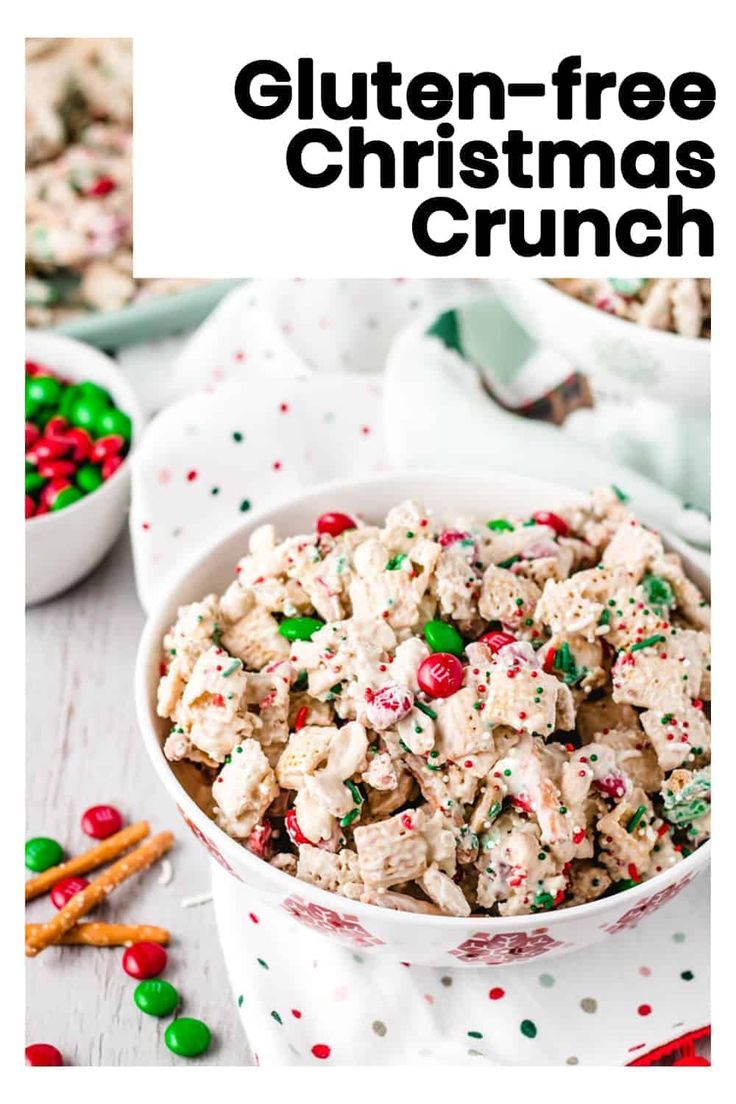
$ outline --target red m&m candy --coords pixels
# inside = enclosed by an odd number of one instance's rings
[[[37,470],[40,476],[48,480],[66,479],[75,473],[76,469],[76,465],[68,460],[56,459],[38,463]]]
[[[60,440],[41,437],[33,445],[26,454],[28,460],[33,463],[40,464],[47,461],[57,459],[64,455],[67,450],[67,445]]]
[[[421,689],[430,696],[434,698],[448,698],[461,688],[463,680],[463,666],[457,657],[449,653],[438,652],[426,658],[420,665],[417,671],[417,681]]]
[[[119,455],[111,455],[104,460],[101,466],[101,473],[104,481],[108,480],[123,463],[123,458]]]
[[[295,808],[290,808],[285,817],[285,827],[291,841],[294,845],[310,844],[311,842],[302,832],[298,824]]]
[[[317,519],[316,528],[317,533],[321,535],[326,534],[336,537],[345,531],[356,527],[355,521],[349,516],[345,514],[337,512],[329,512],[323,514]]]
[[[51,1044],[45,1043],[30,1044],[25,1049],[25,1062],[26,1066],[38,1067],[51,1066],[63,1066],[63,1061],[62,1056],[59,1050]]]
[[[167,953],[161,945],[147,941],[142,941],[126,948],[122,957],[122,965],[124,970],[128,975],[137,979],[148,979],[156,976],[164,970],[167,964]]]
[[[25,426],[25,449],[27,450],[33,446],[40,436],[40,432],[35,423],[26,421]]]
[[[82,877],[65,877],[55,884],[51,890],[51,898],[52,902],[57,909],[62,909],[72,897],[89,885],[88,880]]]
[[[117,188],[116,180],[107,175],[100,175],[83,191],[83,195],[90,197],[104,197]]]
[[[125,443],[122,436],[115,434],[111,434],[98,438],[92,446],[89,456],[90,460],[94,463],[100,463],[111,456],[116,456],[122,449]]]
[[[88,457],[92,448],[93,443],[92,438],[88,431],[80,427],[73,427],[64,434],[64,439],[71,449],[71,456],[74,461],[82,461]]]
[[[553,529],[558,535],[563,537],[567,536],[569,532],[569,528],[565,520],[555,513],[547,511],[538,511],[531,516],[540,525],[545,525]]]
[[[491,631],[484,634],[479,638],[478,642],[486,645],[493,654],[497,653],[499,650],[509,644],[516,643],[516,638],[512,635],[506,632],[500,631]]]
[[[121,830],[123,823],[122,817],[117,809],[108,805],[99,805],[88,808],[83,815],[81,822],[82,830],[89,836],[95,839],[104,839]]]
[[[68,432],[69,428],[66,419],[58,414],[50,418],[46,423],[44,430],[44,436],[51,440],[58,440],[62,441]]]

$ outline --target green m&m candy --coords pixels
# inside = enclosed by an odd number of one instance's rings
[[[175,1010],[179,1002],[179,995],[175,987],[165,980],[158,978],[151,978],[139,983],[134,992],[134,1001],[138,1008],[146,1014],[160,1017],[168,1015]]]
[[[59,403],[59,412],[67,421],[71,421],[71,410],[81,393],[80,389],[78,385],[70,385],[63,389]]]
[[[51,506],[51,511],[57,511],[67,507],[80,500],[83,496],[83,492],[70,485],[61,490],[55,497]]]
[[[102,404],[106,406],[112,403],[111,396],[107,390],[92,381],[83,381],[78,385],[81,395],[94,402]]]
[[[324,626],[324,622],[320,619],[309,617],[294,617],[284,619],[279,626],[279,633],[287,639],[291,641],[296,640],[309,641],[316,632]]]
[[[172,1021],[166,1029],[164,1038],[167,1047],[174,1053],[183,1057],[194,1057],[206,1051],[210,1044],[211,1034],[207,1025],[197,1019],[186,1017],[182,1017]]]
[[[25,492],[32,495],[43,487],[46,481],[36,470],[28,470],[25,474]]]
[[[68,417],[69,421],[75,426],[89,430],[93,430],[107,404],[104,398],[95,394],[86,395],[79,393],[69,408]]]
[[[452,626],[440,620],[431,620],[424,626],[424,637],[432,652],[438,653],[449,653],[458,657],[462,655],[464,648],[464,642],[458,631]]]
[[[39,873],[59,864],[63,858],[63,850],[61,846],[56,840],[46,837],[36,837],[25,841],[25,864],[28,869],[34,872]]]
[[[131,421],[128,415],[118,408],[110,407],[103,410],[96,423],[95,429],[99,436],[117,435],[123,438],[126,443],[130,441],[132,430]]]
[[[85,494],[89,494],[98,488],[103,483],[103,478],[99,467],[91,464],[83,464],[77,471],[75,477],[77,485]]]
[[[39,406],[54,406],[58,403],[61,393],[61,385],[57,379],[49,376],[35,376],[26,379],[26,397],[31,399]]]

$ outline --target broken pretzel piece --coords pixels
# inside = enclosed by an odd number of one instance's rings
[[[164,945],[169,944],[170,934],[167,929],[155,925],[135,924],[125,924],[91,921],[76,924],[61,936],[54,945],[83,945],[99,947],[114,946],[128,946],[140,942],[149,942]],[[26,924],[25,928],[26,938],[36,938],[38,934],[37,929],[42,925],[34,924]]]

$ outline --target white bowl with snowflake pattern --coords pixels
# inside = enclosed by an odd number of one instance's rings
[[[552,912],[506,918],[480,915],[463,918],[403,913],[347,899],[303,882],[261,860],[217,826],[205,811],[211,804],[210,789],[193,763],[168,763],[161,749],[169,728],[155,713],[162,637],[175,618],[179,606],[225,590],[256,526],[271,522],[282,537],[313,530],[315,518],[329,510],[358,514],[368,522],[381,522],[392,505],[414,497],[437,516],[460,513],[475,516],[529,513],[537,509],[555,509],[585,500],[579,492],[540,480],[478,472],[466,475],[417,471],[322,485],[275,507],[255,513],[184,567],[150,614],[140,641],[135,674],[137,715],[144,742],[155,771],[190,831],[225,870],[256,892],[266,903],[284,910],[298,923],[351,947],[413,963],[443,967],[512,965],[529,959],[566,953],[594,944],[638,923],[670,900],[707,866],[711,849],[708,842],[675,865],[624,892],[589,903]],[[681,554],[687,571],[704,592],[709,591],[705,561],[680,541],[665,535],[666,546]]]

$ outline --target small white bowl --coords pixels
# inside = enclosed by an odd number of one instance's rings
[[[64,509],[28,519],[25,523],[26,553],[26,605],[33,605],[47,600],[66,590],[86,576],[112,547],[125,522],[130,496],[130,456],[142,429],[143,418],[135,393],[113,361],[100,351],[73,339],[54,334],[28,331],[26,338],[26,358],[48,367],[61,376],[77,381],[90,380],[106,388],[119,408],[130,417],[132,425],[131,445],[128,454],[116,472],[95,491]]]
[[[402,913],[350,900],[302,882],[259,859],[220,829],[203,810],[211,796],[192,763],[169,764],[161,748],[169,726],[155,714],[162,637],[175,618],[178,607],[213,592],[221,593],[232,580],[234,566],[246,549],[250,532],[261,523],[273,523],[282,536],[312,531],[315,518],[327,510],[357,512],[369,521],[380,521],[396,503],[413,496],[438,514],[453,512],[479,515],[512,512],[524,513],[583,501],[585,496],[558,485],[509,475],[413,472],[324,485],[266,511],[259,512],[185,566],[150,614],[139,644],[135,676],[136,710],[144,742],[156,772],[188,826],[216,861],[270,904],[284,909],[297,921],[352,947],[420,965],[451,967],[462,965],[508,966],[542,955],[555,955],[588,946],[632,925],[667,901],[707,866],[710,850],[708,842],[672,868],[617,896],[555,912],[506,918],[476,916],[465,919]],[[703,559],[672,537],[666,544],[681,554],[693,579],[707,591],[708,582]]]
[[[575,298],[542,279],[524,278],[492,280],[493,290],[526,330],[541,344],[555,349],[569,360],[571,367],[584,372],[594,389],[609,398],[625,401],[633,394],[658,400],[707,416],[710,403],[710,341],[705,338],[688,338],[672,332],[656,330],[613,315]]]

